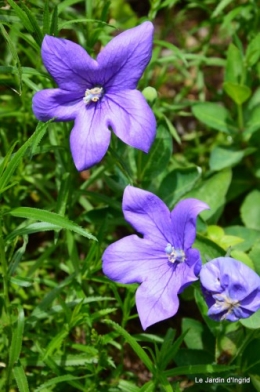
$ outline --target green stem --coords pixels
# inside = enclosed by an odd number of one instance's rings
[[[237,105],[238,115],[238,127],[240,132],[242,132],[244,129],[244,121],[243,116],[242,105]]]

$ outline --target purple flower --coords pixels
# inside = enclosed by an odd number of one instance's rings
[[[70,137],[70,146],[75,165],[79,171],[91,167],[102,159],[108,148],[111,135],[110,128],[123,141],[133,147],[148,152],[155,137],[156,129],[156,122],[152,111],[141,93],[136,90],[137,83],[150,60],[152,51],[153,26],[151,22],[145,22],[139,26],[126,31],[112,39],[99,54],[96,60],[92,59],[82,47],[70,41],[46,35],[42,45],[42,57],[45,67],[52,76],[59,88],[42,90],[36,93],[33,99],[33,110],[36,117],[43,122],[55,117],[57,121],[75,121]]]
[[[195,199],[187,199],[179,202],[171,213],[166,206],[158,197],[151,193],[128,185],[124,191],[123,202],[123,210],[125,218],[137,231],[142,234],[143,239],[136,235],[131,235],[116,242],[108,247],[103,254],[103,271],[111,279],[121,283],[141,283],[136,293],[136,305],[143,328],[145,329],[152,324],[172,316],[177,312],[179,304],[178,294],[187,286],[197,279],[201,266],[201,261],[199,251],[191,248],[196,236],[196,217],[203,210],[208,208],[207,204]]]
[[[260,277],[250,268],[241,262],[229,257],[219,257],[203,265],[200,274],[200,279],[204,296],[209,309],[208,314],[211,318],[217,321],[225,320],[236,321],[242,318],[246,318],[250,316],[260,308]]]

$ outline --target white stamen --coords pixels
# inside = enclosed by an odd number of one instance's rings
[[[103,95],[103,87],[95,87],[91,89],[87,89],[85,92],[85,96],[83,97],[83,101],[85,104],[89,104],[92,100],[92,102],[97,102]]]
[[[180,249],[175,249],[172,245],[168,243],[165,249],[166,254],[167,254],[169,262],[173,263],[176,261],[180,262],[184,262],[186,258],[184,251]]]

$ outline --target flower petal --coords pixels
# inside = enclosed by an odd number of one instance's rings
[[[136,295],[136,304],[141,323],[144,330],[151,325],[162,320],[169,318],[175,315],[178,309],[179,305],[178,293],[182,291],[182,288],[187,286],[195,280],[198,280],[194,275],[190,273],[189,267],[184,263],[180,263],[172,265],[168,264],[168,269],[162,268],[157,268],[152,278],[145,280],[137,290]]]
[[[140,283],[157,275],[157,270],[162,269],[168,272],[168,268],[167,258],[164,253],[157,250],[156,247],[156,243],[152,244],[150,241],[140,238],[136,235],[130,235],[108,246],[102,257],[104,274],[114,281],[127,284],[130,283]]]
[[[32,103],[32,108],[35,115],[38,120],[43,121],[47,121],[55,116],[56,121],[67,121],[74,120],[76,116],[78,111],[83,108],[84,104],[81,97],[79,97],[77,93],[75,93],[59,89],[46,89],[38,92],[34,95]]]
[[[135,89],[139,80],[151,58],[152,52],[153,26],[151,22],[145,22],[140,25],[124,32],[112,39],[100,53],[97,58],[97,61],[102,71],[103,79],[101,83],[105,83],[106,88],[110,92],[116,92],[123,89]]]
[[[149,192],[128,185],[125,189],[123,197],[123,210],[125,219],[140,233],[143,234],[145,239],[150,239],[152,243],[156,242],[163,252],[168,242],[171,242],[170,221],[170,213],[168,209],[161,199]]]
[[[44,64],[47,70],[52,76],[59,87],[65,90],[81,92],[82,98],[86,89],[94,87],[96,83],[98,83],[97,77],[99,76],[97,62],[91,58],[85,50],[79,45],[67,40],[46,35],[43,41],[41,51]]]
[[[70,146],[74,162],[77,169],[79,171],[89,168],[100,161],[105,154],[108,148],[111,134],[108,128],[108,122],[99,102],[97,104],[91,105],[78,112],[75,123],[70,135]]]
[[[111,93],[106,94],[105,98],[107,109],[109,124],[112,128],[115,134],[123,141],[127,144],[143,151],[148,152],[155,138],[156,132],[156,121],[153,113],[142,94],[136,90],[126,90],[126,91],[109,94]]]
[[[210,208],[207,204],[199,200],[191,198],[189,198],[179,202],[175,207],[171,213],[171,227],[173,232],[174,238],[173,246],[178,249],[183,249],[185,250],[191,247],[195,239],[196,235],[196,223],[197,215],[202,211]]]

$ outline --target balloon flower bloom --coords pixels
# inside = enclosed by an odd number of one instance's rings
[[[247,318],[260,308],[260,277],[251,269],[241,262],[229,257],[219,257],[203,265],[200,274],[200,279],[204,296],[209,309],[207,314],[216,321],[227,320],[234,322],[242,318]]]
[[[145,22],[140,25],[124,32],[112,39],[99,54],[95,60],[79,45],[67,40],[46,35],[43,41],[41,52],[44,65],[58,86],[58,88],[39,91],[33,96],[33,112],[39,121],[46,121],[54,117],[56,121],[75,121],[70,137],[70,147],[76,168],[80,171],[91,167],[102,159],[108,148],[111,136],[111,129],[123,141],[127,144],[148,153],[155,136],[156,130],[156,122],[153,113],[142,94],[136,90],[137,84],[151,58],[152,50],[153,26],[151,22]]]
[[[103,255],[103,272],[111,279],[117,282],[126,284],[131,283],[140,283],[136,295],[136,305],[143,329],[157,322],[168,318],[176,314],[179,306],[178,294],[183,291],[186,286],[197,280],[201,267],[201,258],[198,250],[191,248],[196,236],[196,218],[201,211],[209,207],[202,201],[190,198],[179,202],[171,213],[166,205],[154,194],[128,185],[124,191],[123,202],[123,211],[125,219],[133,226],[138,233],[142,234],[142,238],[137,235],[130,235],[108,246]]]

